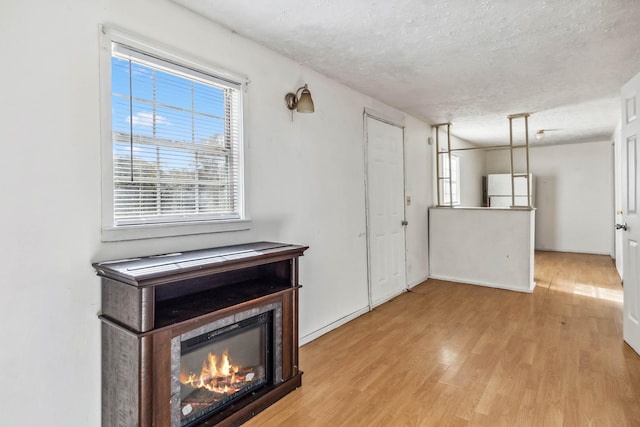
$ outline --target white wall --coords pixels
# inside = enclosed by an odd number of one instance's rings
[[[310,245],[310,249],[301,261],[300,336],[306,338],[367,307],[366,241],[364,190],[363,108],[368,107],[384,112],[392,109],[278,55],[165,0],[62,0],[54,2],[3,2],[0,7],[1,56],[12,64],[2,68],[3,90],[0,112],[3,119],[3,151],[0,179],[3,207],[0,218],[4,227],[0,252],[2,295],[0,299],[2,387],[0,394],[2,425],[40,425],[44,416],[50,426],[98,426],[100,417],[100,381],[99,282],[90,264],[95,261],[263,240],[271,240]],[[100,242],[100,116],[98,51],[98,24],[113,24],[198,58],[250,77],[247,157],[249,201],[253,222],[251,231],[110,243]],[[432,199],[429,136],[430,128],[424,123],[406,116],[406,185],[413,202],[407,209],[407,255],[408,283],[416,284],[428,277],[427,208]],[[316,114],[291,116],[284,106],[283,95],[307,82],[315,100]]]
[[[533,230],[536,210],[501,208],[432,208],[429,215],[430,223],[430,233],[429,238],[431,247],[430,256],[430,276],[437,279],[526,292],[532,292],[535,286],[534,277],[534,259]]]
[[[423,123],[407,116],[405,132],[405,195],[409,195],[411,199],[411,204],[407,206],[405,213],[408,224],[406,232],[407,282],[410,288],[426,280],[429,272],[428,239],[428,209],[432,204],[433,197],[431,184],[434,174],[431,164],[432,154],[432,146],[426,144],[430,131],[430,127],[425,127]]]
[[[532,147],[530,151],[530,167],[536,182],[536,249],[569,252],[612,254],[613,242],[613,149],[611,141],[588,143]],[[509,159],[507,150],[487,152],[487,173],[509,173]],[[516,170],[520,169],[516,163]]]
[[[486,175],[486,151],[482,150],[473,150],[471,151],[461,151],[456,153],[460,158],[460,179],[461,201],[460,206],[467,207],[479,207],[483,205],[482,188],[482,176]]]

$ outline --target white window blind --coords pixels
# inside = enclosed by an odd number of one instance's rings
[[[114,42],[112,46],[111,72],[112,102],[113,191],[113,209],[114,225],[153,224],[209,220],[240,219],[241,211],[241,84],[229,81],[158,58]]]

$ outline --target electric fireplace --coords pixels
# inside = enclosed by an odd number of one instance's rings
[[[298,259],[308,247],[266,242],[94,264],[102,283],[102,338],[103,426],[139,426],[198,427],[238,425],[301,385],[301,372],[298,368],[297,320],[298,300]]]
[[[272,330],[272,311],[203,333],[199,330],[193,331],[180,340],[180,374],[173,373],[173,384],[180,388],[180,426],[192,426],[195,421],[205,418],[207,414],[218,411],[229,403],[271,382]],[[209,328],[218,327],[214,322]]]

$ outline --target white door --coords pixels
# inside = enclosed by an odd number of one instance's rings
[[[621,134],[622,154],[622,190],[623,218],[624,224],[618,225],[624,227],[623,238],[623,261],[624,269],[623,273],[624,287],[624,310],[623,333],[624,339],[636,352],[640,353],[640,279],[639,275],[640,267],[640,214],[639,210],[640,182],[638,171],[638,157],[640,130],[640,121],[637,117],[637,96],[640,91],[640,73],[622,88],[621,94],[622,108],[622,130]]]
[[[403,129],[379,120],[365,114],[367,174],[367,228],[369,284],[369,302],[371,307],[381,304],[402,292],[406,289],[405,243],[404,176]]]

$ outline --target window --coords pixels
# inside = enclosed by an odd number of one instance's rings
[[[115,41],[111,36],[108,45],[110,56],[110,77],[109,81],[110,119],[109,164],[102,176],[109,182],[102,187],[109,196],[103,211],[103,230],[132,227],[139,228],[235,222],[245,220],[243,178],[242,105],[243,84],[239,80],[221,76],[197,64],[145,45],[142,49],[134,43]],[[226,231],[234,228],[228,228],[207,231]],[[171,234],[192,234],[175,232]]]
[[[455,155],[451,155],[451,162],[449,162],[449,155],[445,152],[442,156],[442,177],[450,178],[439,180],[441,185],[440,192],[442,196],[442,205],[460,205],[460,190],[459,186],[460,178],[459,157]],[[449,185],[449,179],[451,180],[451,185]],[[451,171],[448,169],[451,164]]]

